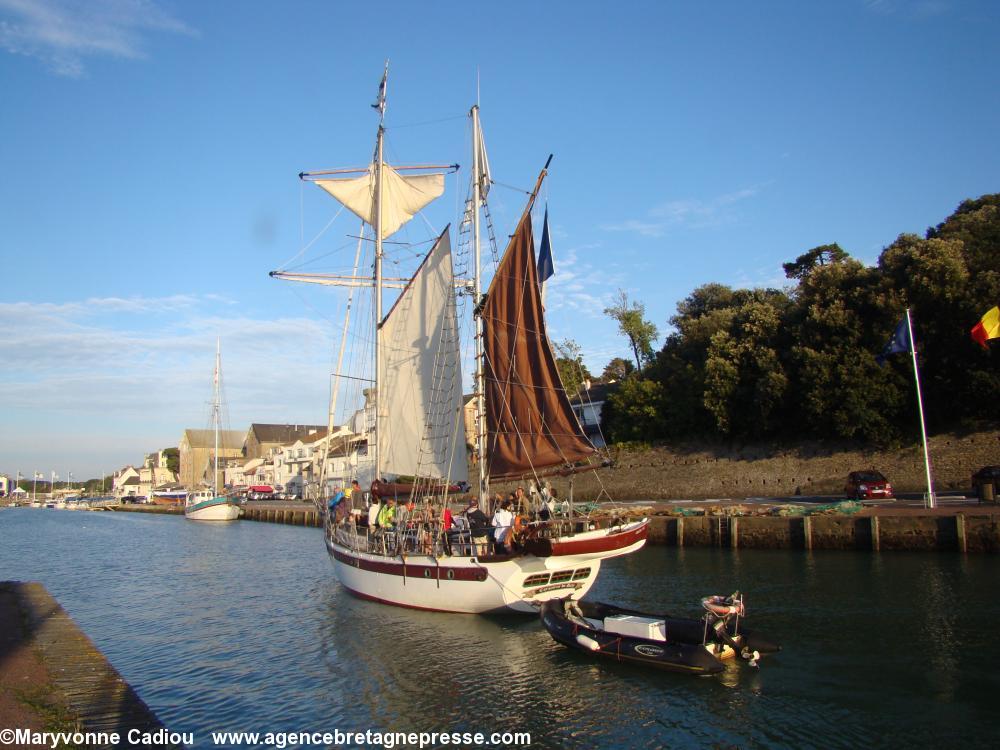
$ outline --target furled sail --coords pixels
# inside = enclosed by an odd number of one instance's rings
[[[383,206],[381,220],[381,235],[383,239],[394,233],[424,207],[442,194],[444,190],[444,174],[402,175],[387,164],[383,163],[382,176]],[[345,178],[317,179],[316,183],[369,225],[375,226],[376,192],[374,164],[367,173],[359,177]]]
[[[381,472],[458,482],[468,480],[464,425],[459,334],[455,298],[455,287],[449,233],[446,228],[381,325],[382,367],[380,382],[378,432]]]
[[[566,396],[546,334],[539,289],[530,214],[526,212],[509,243],[489,290],[483,307],[488,473],[493,478],[520,476],[541,469],[568,464],[594,455],[596,451],[584,434]]]

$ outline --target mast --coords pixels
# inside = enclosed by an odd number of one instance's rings
[[[486,424],[484,375],[483,322],[480,307],[482,297],[481,286],[481,250],[479,224],[480,220],[481,182],[479,105],[475,104],[470,111],[473,121],[473,227],[474,249],[474,281],[473,302],[475,330],[475,385],[474,390],[476,402],[476,448],[478,460],[478,488],[480,501],[485,503],[489,495],[489,479],[486,469],[485,451],[486,447]]]
[[[374,213],[375,251],[374,276],[375,300],[374,323],[375,332],[374,361],[374,373],[375,445],[374,458],[375,480],[380,479],[382,475],[378,434],[379,430],[381,373],[382,269],[383,248],[382,231],[382,212],[383,208],[382,193],[383,185],[382,181],[385,98],[387,84],[388,64],[387,60],[379,96],[378,109],[380,114],[375,157],[375,200],[376,204]]]
[[[221,365],[220,344],[219,338],[217,338],[217,346],[214,376],[213,401],[213,409],[215,440],[214,462],[213,469],[213,492],[218,497],[218,467],[220,418],[220,369]]]

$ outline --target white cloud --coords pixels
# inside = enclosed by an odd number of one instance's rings
[[[892,15],[898,13],[903,15],[921,17],[934,17],[950,12],[953,4],[950,0],[865,0],[865,7],[870,11],[885,16]]]
[[[612,296],[606,291],[622,281],[623,275],[605,266],[597,267],[580,257],[580,253],[600,246],[591,244],[567,249],[560,252],[556,249],[555,264],[555,274],[546,284],[546,308],[549,313],[569,313],[575,316],[598,318],[603,316],[603,311]]]
[[[160,298],[104,298],[58,304],[0,303],[0,373],[0,448],[7,461],[22,455],[26,465],[41,459],[37,451],[29,455],[26,447],[70,434],[129,435],[129,440],[116,443],[119,450],[132,446],[125,462],[140,461],[144,452],[176,443],[184,428],[205,427],[211,391],[216,336],[221,336],[224,380],[231,428],[244,429],[252,422],[325,422],[333,346],[331,328],[316,319],[290,316],[272,320],[248,317],[239,312],[228,318],[225,312],[233,308],[207,296],[177,294]],[[93,464],[72,469],[80,476],[101,469]],[[116,452],[114,461],[123,462]]]
[[[610,224],[602,224],[599,228],[606,231],[616,231],[633,233],[649,237],[661,237],[665,232],[666,226],[666,222],[654,222],[642,221],[630,219],[622,222]]]
[[[757,195],[769,182],[720,195],[708,200],[690,199],[668,201],[649,209],[645,219],[630,219],[620,222],[601,225],[601,230],[632,233],[647,237],[661,237],[672,227],[683,226],[692,229],[700,229],[721,225],[736,220],[735,214],[729,210],[733,205]]]
[[[195,35],[195,31],[159,7],[151,0],[0,0],[0,47],[11,53],[24,55],[42,60],[57,74],[70,77],[81,77],[84,72],[83,59],[90,56],[107,56],[129,59],[140,59],[146,57],[144,36],[148,33],[161,32]]]

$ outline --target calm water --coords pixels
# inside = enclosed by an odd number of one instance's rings
[[[211,747],[210,731],[316,731],[380,729],[402,731],[531,731],[534,748],[649,747],[816,747],[991,746],[1000,696],[996,626],[1000,612],[997,558],[990,556],[822,553],[653,548],[606,564],[591,596],[641,608],[695,614],[700,596],[745,590],[751,624],[784,644],[784,652],[763,660],[759,671],[737,664],[717,678],[696,678],[589,660],[554,643],[533,617],[502,619],[414,612],[355,600],[338,585],[319,530],[251,522],[211,525],[165,516],[6,508],[0,512],[0,579],[41,580],[170,729],[195,733],[197,747]]]

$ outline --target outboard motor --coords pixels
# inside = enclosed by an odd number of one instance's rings
[[[739,636],[739,618],[745,616],[745,608],[742,594],[738,591],[727,597],[717,595],[703,598],[701,603],[706,610],[704,617],[705,625],[705,637],[707,642],[709,627],[712,631],[714,639],[717,643],[726,645],[753,667],[758,667],[759,651],[748,649],[736,640]],[[734,620],[734,632],[732,636],[728,633],[728,624]]]

